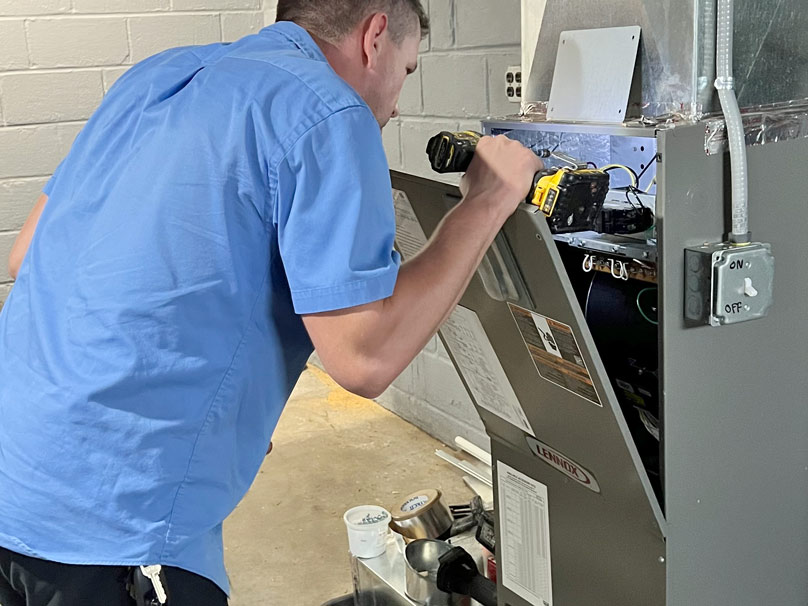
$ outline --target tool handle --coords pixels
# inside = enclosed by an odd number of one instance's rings
[[[468,588],[468,595],[478,602],[483,606],[497,606],[498,602],[497,591],[497,584],[493,581],[481,575],[477,575],[470,580]]]
[[[476,563],[471,555],[461,547],[456,546],[439,557],[439,567],[437,573],[437,587],[442,591],[472,597],[484,606],[497,606],[497,587],[495,583],[479,574]]]

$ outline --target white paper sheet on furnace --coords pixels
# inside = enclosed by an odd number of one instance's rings
[[[394,202],[396,222],[396,246],[405,261],[414,257],[427,244],[427,238],[415,214],[407,195],[402,190],[394,190]]]
[[[492,345],[477,314],[458,305],[441,328],[441,333],[474,399],[478,405],[528,433],[534,435],[533,430],[496,354]]]
[[[553,605],[547,487],[504,463],[497,460],[497,485],[500,540],[497,546],[500,575],[504,586],[535,606],[549,606]]]

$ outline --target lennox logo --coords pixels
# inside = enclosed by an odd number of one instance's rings
[[[600,493],[600,488],[594,476],[588,471],[559,452],[547,445],[535,439],[530,436],[526,436],[527,443],[531,451],[545,462],[594,492]]]

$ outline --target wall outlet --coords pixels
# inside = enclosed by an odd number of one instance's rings
[[[521,103],[522,97],[522,71],[521,66],[508,66],[505,73],[505,92],[509,101],[517,103]]]

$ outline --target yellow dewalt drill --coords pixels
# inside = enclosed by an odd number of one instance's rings
[[[562,233],[593,230],[609,189],[609,174],[598,169],[564,167],[543,169],[536,174],[529,194],[525,201],[538,207],[547,217],[552,233]],[[454,132],[442,131],[430,139],[426,150],[433,170],[439,173],[465,172],[472,161],[481,134],[473,131]],[[550,156],[550,151],[546,150],[542,157]]]

